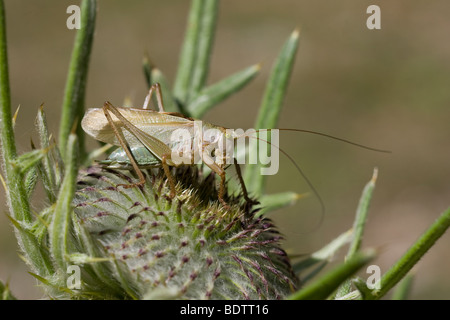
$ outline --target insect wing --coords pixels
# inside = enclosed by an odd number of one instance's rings
[[[180,116],[176,116],[169,113],[157,112],[152,110],[148,110],[131,108],[116,108],[111,106],[107,109],[116,127],[123,136],[126,142],[129,147],[144,147],[151,151],[160,161],[164,154],[171,154],[171,145],[174,143],[171,138],[173,131],[180,128],[184,128],[193,133],[193,121]],[[98,108],[94,108],[87,111],[82,121],[82,127],[84,131],[96,139],[108,143],[120,146],[120,143],[111,125],[106,118],[104,109]]]
[[[129,146],[140,145],[139,141],[136,141],[136,137],[130,132],[129,128],[133,126],[147,133],[156,137],[167,144],[170,144],[170,135],[174,128],[184,127],[188,129],[194,125],[191,120],[181,117],[149,110],[130,108],[115,108],[120,115],[120,120],[115,113],[110,112],[115,127],[122,131],[123,135]],[[85,132],[97,140],[115,145],[120,145],[111,125],[106,118],[102,108],[92,108],[87,111],[82,121],[82,127]]]

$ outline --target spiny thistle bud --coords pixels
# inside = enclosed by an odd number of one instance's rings
[[[285,251],[279,245],[281,237],[269,219],[255,216],[256,211],[246,206],[242,196],[225,195],[230,208],[225,209],[217,199],[214,175],[203,176],[203,172],[196,167],[174,168],[174,175],[177,182],[175,199],[169,199],[170,190],[162,170],[146,170],[147,182],[143,187],[124,188],[118,184],[128,184],[135,179],[128,171],[116,171],[95,166],[79,173],[78,188],[74,201],[76,223],[85,252],[95,257],[94,262],[84,264],[82,280],[85,291],[106,297],[143,299],[148,298],[207,299],[281,299],[294,292],[298,285],[298,280],[294,274]]]

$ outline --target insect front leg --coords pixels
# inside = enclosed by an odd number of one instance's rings
[[[170,198],[172,199],[174,198],[176,193],[175,184],[175,179],[172,174],[171,175],[170,169],[167,163],[167,160],[170,159],[170,155],[164,154],[162,157],[162,166],[165,174],[169,182],[170,190],[171,188]]]
[[[236,158],[233,158],[238,178],[241,185],[243,195],[245,200],[247,204],[247,208],[250,209],[252,205],[260,204],[259,203],[259,202],[255,200],[250,199],[243,179],[239,164],[238,163]]]
[[[226,176],[225,170],[216,163],[215,163],[213,158],[209,155],[207,151],[205,150],[202,154],[202,158],[204,163],[221,178],[221,181],[219,187],[218,195],[218,199],[223,206],[227,209],[231,208],[229,206],[224,199],[225,194]]]
[[[130,188],[138,186],[143,186],[146,180],[144,175],[140,169],[126,143],[122,134],[116,126],[113,121],[110,113],[113,107],[109,102],[105,102],[103,109],[104,113],[120,144],[123,149],[126,153],[132,165],[140,180],[136,183],[128,184],[121,184],[117,185],[117,187],[121,186],[125,188]]]
[[[159,112],[165,112],[163,104],[163,101],[161,88],[159,83],[154,83],[150,88],[148,93],[146,97],[143,105],[143,109],[148,109],[151,98],[154,91],[156,92],[157,102]]]

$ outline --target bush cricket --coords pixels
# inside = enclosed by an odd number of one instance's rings
[[[184,165],[193,165],[199,162],[195,161],[196,155],[214,172],[221,178],[217,197],[225,207],[229,207],[224,199],[225,191],[225,167],[230,164],[230,156],[228,152],[223,153],[223,145],[225,141],[235,140],[243,136],[252,137],[270,144],[286,155],[306,181],[318,199],[324,213],[324,205],[320,196],[300,168],[290,156],[280,148],[266,140],[248,135],[238,135],[231,133],[226,128],[201,121],[201,132],[213,130],[214,134],[209,136],[203,136],[196,142],[196,120],[179,113],[165,112],[160,85],[156,83],[150,87],[142,108],[116,107],[106,101],[102,108],[92,108],[87,110],[81,124],[85,132],[97,140],[121,147],[113,152],[108,159],[99,162],[108,168],[121,169],[134,169],[139,178],[138,182],[118,186],[128,188],[145,185],[145,178],[141,170],[142,168],[162,167],[167,178],[171,192],[170,198],[175,197],[175,179],[171,173],[169,167]],[[275,130],[293,131],[314,134],[340,141],[359,147],[379,152],[391,152],[365,146],[354,142],[311,130],[295,129],[277,129]],[[249,198],[237,160],[232,155],[238,178],[248,206],[258,202]],[[177,130],[184,130],[188,133],[185,139],[174,139],[173,135]],[[156,94],[158,111],[148,109],[153,94]],[[174,156],[181,153],[189,155],[183,162],[175,161]],[[275,129],[260,129],[253,132],[271,131]]]
[[[194,120],[179,113],[165,112],[161,90],[159,84],[153,84],[146,97],[142,108],[115,107],[110,102],[105,102],[102,108],[92,108],[87,111],[82,121],[82,129],[97,140],[121,147],[112,153],[107,161],[99,162],[111,168],[122,169],[133,168],[139,177],[139,181],[128,185],[118,185],[127,188],[143,185],[146,180],[140,168],[162,167],[168,180],[171,192],[170,197],[175,197],[175,180],[168,167],[186,164],[173,161],[172,156],[174,151],[179,152],[184,147],[195,148],[193,140],[174,141],[172,136],[175,130],[183,129],[190,133],[191,138],[195,135]],[[218,199],[227,208],[224,198],[225,192],[225,167],[228,161],[216,161],[210,151],[218,147],[219,138],[230,139],[225,128],[202,122],[203,130],[214,129],[218,134],[209,138],[202,137],[198,151],[202,160],[209,168],[219,176],[221,180],[218,192]],[[257,203],[249,198],[237,161],[233,159],[245,199],[248,203]],[[156,93],[158,111],[148,109],[153,93]],[[195,151],[189,154],[191,158],[186,163],[194,164]]]

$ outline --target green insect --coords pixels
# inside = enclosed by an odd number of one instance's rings
[[[118,185],[127,188],[145,185],[145,177],[141,170],[145,168],[162,167],[168,179],[171,192],[170,197],[175,197],[175,180],[169,168],[184,165],[193,165],[197,163],[195,157],[200,156],[202,162],[220,177],[220,184],[218,192],[218,199],[225,207],[229,207],[224,199],[226,175],[225,170],[231,163],[235,165],[238,178],[247,204],[251,205],[257,202],[249,198],[242,176],[239,165],[234,155],[223,151],[223,143],[227,141],[234,141],[242,137],[252,137],[270,144],[286,155],[306,181],[319,201],[324,212],[323,202],[319,194],[300,168],[290,156],[276,145],[257,137],[245,134],[238,135],[230,132],[226,128],[190,118],[180,113],[165,112],[160,85],[154,83],[146,97],[142,108],[115,107],[107,101],[102,108],[91,108],[86,113],[81,123],[83,130],[97,140],[121,147],[109,155],[109,159],[99,162],[108,168],[134,170],[139,177],[139,181],[132,184]],[[314,134],[340,141],[359,147],[379,152],[391,152],[370,147],[322,133],[303,129],[275,129],[278,130],[293,131]],[[203,136],[199,145],[196,139],[196,122],[201,122],[201,132],[213,131],[215,134]],[[148,109],[152,94],[156,93],[158,111]],[[178,130],[184,130],[187,134],[187,138],[174,140],[173,135]],[[177,154],[185,152],[186,148],[193,152],[187,152],[188,156],[181,163],[174,158]],[[270,131],[271,129],[254,130],[254,132]]]
[[[160,85],[155,83],[150,89],[145,99],[143,108],[135,108],[115,107],[107,101],[102,108],[92,108],[87,111],[81,123],[83,130],[97,140],[121,147],[110,155],[108,159],[100,163],[110,168],[121,169],[134,169],[139,178],[138,182],[127,185],[118,185],[127,188],[138,186],[145,184],[145,178],[141,170],[142,168],[162,167],[168,179],[172,199],[175,195],[175,179],[172,174],[169,167],[194,164],[195,151],[190,154],[191,158],[181,163],[174,161],[173,154],[181,152],[183,147],[187,146],[194,149],[195,125],[195,120],[179,113],[165,112]],[[231,137],[224,127],[216,126],[206,122],[202,122],[202,132],[213,129],[216,135],[209,138],[202,137],[201,144],[198,148],[202,161],[214,172],[219,176],[221,180],[218,192],[218,199],[224,206],[228,206],[224,200],[225,190],[225,169],[228,165],[229,159],[222,158],[219,162],[220,157],[210,150],[217,150],[219,141],[232,140],[237,137]],[[245,199],[249,203],[256,203],[248,197],[237,160],[233,159]],[[190,140],[173,140],[173,132],[178,129],[183,129],[189,133]],[[148,109],[152,94],[156,92],[158,111]]]

